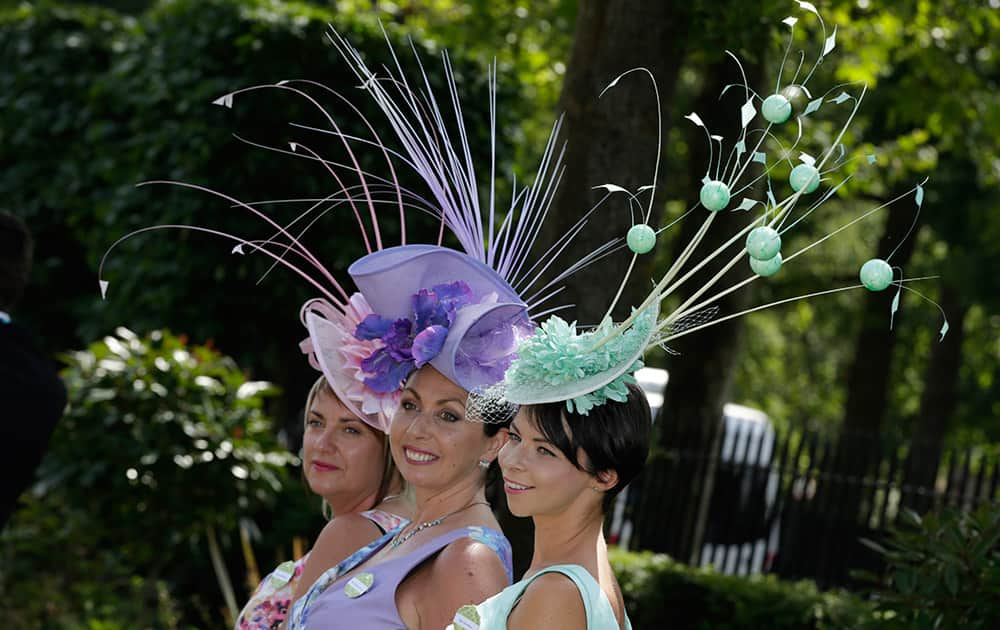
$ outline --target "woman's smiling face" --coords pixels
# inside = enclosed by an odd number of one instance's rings
[[[540,432],[535,421],[523,407],[510,426],[508,441],[500,451],[498,460],[501,468],[509,509],[514,515],[522,517],[559,514],[575,503],[581,501],[599,502],[601,495],[591,489],[598,483],[594,476],[578,468],[553,444]],[[580,463],[586,465],[586,454],[579,451],[578,456]]]
[[[492,437],[486,435],[482,424],[465,421],[467,392],[428,364],[416,372],[408,380],[390,428],[390,440],[393,457],[403,477],[413,488],[439,492],[467,480],[474,474],[476,479],[483,479],[479,460],[492,461],[505,433]]]

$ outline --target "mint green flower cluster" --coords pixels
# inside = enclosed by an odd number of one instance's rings
[[[608,336],[614,328],[613,322],[607,318],[594,330],[578,334],[575,323],[568,323],[557,316],[552,316],[537,329],[534,335],[521,341],[517,351],[518,357],[508,370],[505,379],[509,398],[516,401],[565,399],[567,411],[587,415],[591,409],[610,400],[625,402],[628,396],[627,383],[635,383],[634,372],[644,366],[641,358],[657,320],[658,310],[655,305],[645,310],[628,329],[615,335],[607,342],[595,349],[596,342]],[[565,397],[556,398],[553,394],[565,393]]]

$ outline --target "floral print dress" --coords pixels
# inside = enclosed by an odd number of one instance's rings
[[[309,555],[308,553],[295,562],[289,561],[283,563],[262,580],[237,619],[235,630],[277,630],[287,617],[294,593]],[[409,521],[402,517],[382,510],[374,509],[359,513],[373,522],[384,532],[394,533],[399,528],[406,525]],[[365,550],[367,546],[347,558],[330,571],[339,573],[345,567],[352,567],[357,564],[357,560],[351,561]],[[376,542],[382,540],[381,536]]]

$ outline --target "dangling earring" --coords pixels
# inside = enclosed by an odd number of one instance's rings
[[[484,469],[485,470],[489,468],[491,463],[490,461],[486,460],[479,460],[478,464],[480,468]]]

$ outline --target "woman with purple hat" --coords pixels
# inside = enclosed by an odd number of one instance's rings
[[[400,396],[389,430],[392,455],[416,504],[412,522],[379,539],[324,574],[293,605],[287,628],[294,630],[338,627],[440,629],[450,622],[457,608],[488,598],[512,582],[511,550],[485,498],[486,479],[505,440],[514,408],[491,408],[491,423],[465,423],[469,393],[489,389],[503,380],[520,340],[532,334],[534,323],[566,275],[596,260],[601,251],[580,258],[546,284],[541,279],[584,225],[592,210],[541,256],[529,261],[558,179],[561,155],[550,140],[534,184],[516,195],[497,223],[492,190],[488,218],[482,208],[449,61],[443,57],[454,120],[447,124],[429,86],[414,93],[397,63],[398,76],[384,68],[377,77],[347,42],[333,32],[331,38],[385,116],[402,148],[391,152],[378,140],[367,143],[385,149],[390,178],[377,178],[356,167],[357,187],[342,186],[343,200],[368,204],[377,247],[347,270],[359,290],[350,298],[370,311],[352,328],[311,313],[305,319],[319,357],[346,344],[359,370],[355,380],[376,391]],[[414,206],[440,219],[442,234],[447,227],[464,251],[436,245],[405,244],[404,210]],[[398,202],[403,245],[382,248],[375,205],[389,201]],[[410,165],[427,184],[429,199],[399,186],[389,153]],[[457,148],[449,141],[456,128],[461,142]]]
[[[331,326],[323,316],[306,316],[318,355],[341,344],[370,344],[367,349],[350,352],[360,369],[357,379],[372,390],[400,395],[389,429],[391,453],[416,503],[412,522],[378,540],[321,576],[293,606],[288,627],[293,630],[338,627],[440,629],[450,622],[456,608],[488,598],[512,582],[511,550],[485,498],[486,480],[505,441],[514,409],[491,408],[492,423],[468,423],[466,403],[470,393],[490,388],[503,380],[520,340],[532,334],[535,320],[567,274],[594,261],[600,252],[583,257],[546,284],[541,279],[594,211],[587,212],[555,245],[529,261],[558,179],[561,155],[550,140],[533,185],[515,195],[501,222],[494,208],[495,191],[489,192],[489,217],[483,211],[450,64],[444,56],[450,104],[456,120],[446,122],[430,88],[412,92],[400,65],[375,75],[347,42],[333,32],[331,38],[385,116],[403,149],[385,152],[391,178],[374,178],[357,168],[358,188],[342,187],[345,200],[368,203],[377,248],[347,270],[359,290],[352,298],[371,310],[354,328]],[[404,209],[414,206],[440,219],[442,232],[447,227],[463,251],[437,245],[405,244]],[[398,203],[404,243],[396,247],[382,248],[375,211],[380,192]],[[427,184],[429,199],[400,187],[389,154],[404,160]],[[449,141],[457,128],[459,147]],[[426,86],[426,77],[413,85]],[[383,186],[365,185],[374,179]]]
[[[495,270],[465,254],[439,246],[413,245],[385,249],[360,259],[348,269],[371,312],[355,327],[354,340],[375,344],[375,349],[360,360],[366,386],[385,392],[399,392],[400,401],[389,428],[392,455],[414,498],[414,521],[379,540],[342,567],[324,574],[295,606],[290,627],[442,628],[459,606],[488,597],[512,582],[511,551],[484,496],[487,476],[506,437],[505,422],[478,424],[465,422],[468,391],[498,383],[512,360],[516,342],[531,331],[525,304]],[[312,328],[325,325],[310,318]]]
[[[532,184],[512,192],[509,208],[498,208],[493,170],[487,188],[478,185],[450,61],[443,55],[447,100],[438,104],[426,75],[408,83],[400,64],[372,73],[355,49],[335,32],[330,38],[386,119],[398,146],[388,147],[365,118],[372,140],[347,134],[318,102],[325,95],[361,114],[348,97],[310,81],[290,81],[248,88],[220,97],[215,103],[229,108],[242,92],[267,88],[288,92],[319,108],[330,129],[296,126],[311,140],[321,130],[343,146],[344,158],[325,159],[303,142],[269,149],[307,160],[334,177],[335,191],[321,199],[249,203],[204,187],[178,184],[217,196],[265,222],[272,235],[264,239],[245,238],[198,226],[154,226],[192,229],[232,240],[234,254],[262,255],[291,270],[323,294],[303,307],[302,318],[310,334],[303,346],[323,372],[336,397],[360,416],[382,413],[393,458],[414,502],[413,521],[386,533],[334,565],[346,538],[338,533],[339,516],[321,533],[305,565],[287,628],[444,628],[459,607],[486,599],[512,582],[511,550],[485,499],[486,479],[504,442],[513,410],[491,409],[491,424],[464,423],[469,392],[487,389],[502,381],[515,356],[518,341],[532,333],[534,320],[555,309],[548,306],[566,276],[594,262],[616,243],[610,243],[560,270],[553,266],[600,204],[587,212],[550,247],[534,247],[560,178],[562,152],[555,143],[561,124],[556,123]],[[348,268],[359,291],[349,295],[300,239],[327,212],[350,207],[368,253]],[[437,245],[407,244],[406,214],[412,210],[440,221]],[[385,248],[378,218],[385,208],[398,209],[400,246]],[[259,209],[265,204],[304,203],[308,209],[283,226]],[[355,147],[380,152],[387,166],[378,176],[361,167]],[[396,174],[401,163],[425,182],[427,191],[415,192],[402,186]],[[441,246],[446,230],[463,251]],[[495,83],[490,77],[490,106],[495,105]],[[496,139],[495,116],[491,116],[490,134]],[[100,278],[102,293],[109,283]]]

